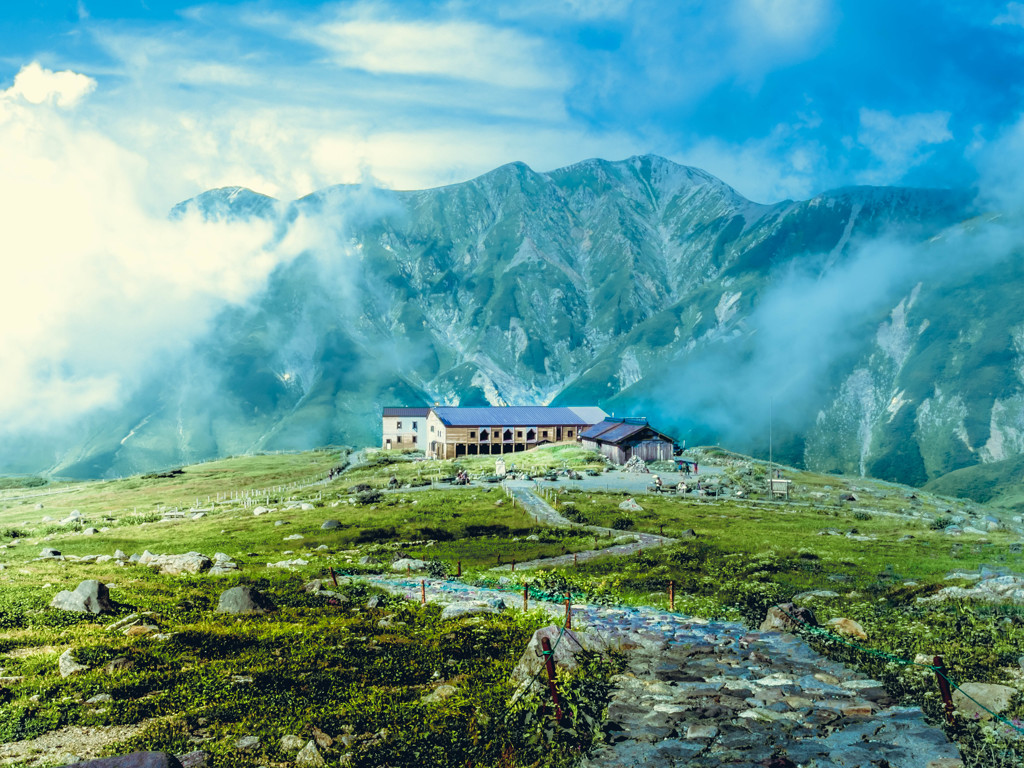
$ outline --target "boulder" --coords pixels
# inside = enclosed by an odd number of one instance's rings
[[[282,737],[280,741],[280,751],[287,753],[299,752],[304,746],[306,742],[304,739],[296,735],[289,734]]]
[[[69,764],[64,768],[182,768],[182,764],[175,756],[168,753],[139,751],[124,755],[77,762]]]
[[[254,516],[258,516],[266,514],[270,512],[270,509],[264,506],[257,506],[253,511]]]
[[[863,640],[869,639],[862,626],[857,622],[848,618],[833,618],[828,621],[828,626],[832,628],[837,632],[842,635]]]
[[[772,631],[793,632],[799,625],[806,624],[813,626],[818,625],[815,615],[809,608],[799,607],[792,603],[786,603],[769,609],[766,618],[759,627],[760,631]]]
[[[91,536],[98,534],[100,532],[96,527],[91,527],[84,530],[83,533],[84,535]]]
[[[254,751],[259,746],[260,742],[259,736],[247,735],[241,737],[235,741],[235,747],[240,751],[247,752]]]
[[[952,696],[955,708],[968,717],[977,717],[984,721],[992,718],[991,714],[979,705],[980,704],[998,714],[1006,710],[1017,692],[1016,688],[998,684],[971,682],[959,684],[959,689],[954,690]]]
[[[156,555],[146,550],[139,559],[137,563],[157,569],[159,573],[170,575],[181,575],[187,573],[197,574],[202,572],[212,567],[212,561],[206,556],[194,551],[179,555]]]
[[[310,740],[303,749],[299,751],[295,758],[295,764],[300,768],[318,768],[327,765],[320,753],[315,742]]]
[[[277,609],[270,599],[261,593],[249,587],[239,586],[229,589],[220,595],[216,611],[220,613],[243,614],[262,614]]]
[[[427,562],[422,560],[409,558],[403,558],[394,562],[391,567],[392,571],[399,572],[405,572],[409,570],[420,571],[427,569]]]
[[[72,649],[69,649],[58,657],[58,669],[61,677],[66,678],[77,673],[87,671],[89,667],[79,662],[75,657]]]
[[[63,559],[62,553],[58,550],[50,548],[45,548],[41,550],[40,557],[42,558]]]
[[[321,530],[332,530],[337,529],[342,527],[341,521],[333,520],[326,520],[321,526]]]
[[[267,567],[290,569],[297,567],[309,565],[309,562],[300,558],[297,558],[292,560],[285,560],[267,564]]]
[[[65,590],[58,593],[50,603],[50,607],[67,611],[97,614],[114,612],[115,607],[109,596],[109,591],[105,584],[97,580],[91,579],[80,582],[74,591]]]
[[[454,619],[477,614],[490,613],[495,613],[500,612],[496,608],[483,601],[468,601],[449,604],[444,609],[440,617],[443,620]]]
[[[629,511],[643,511],[643,509],[633,498],[629,498],[619,504],[618,507],[620,510]]]
[[[577,656],[581,651],[600,652],[608,650],[608,643],[597,634],[577,632],[573,630],[566,630],[559,641],[559,635],[562,629],[556,625],[549,625],[536,631],[513,671],[510,680],[518,689],[515,695],[521,695],[532,682],[535,690],[546,684],[546,678],[541,675],[536,677],[545,665],[545,658],[542,654],[542,639],[547,638],[553,650],[552,657],[556,666],[565,669],[573,669],[578,665]]]

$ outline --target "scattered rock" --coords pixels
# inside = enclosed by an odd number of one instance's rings
[[[254,516],[259,516],[270,513],[270,509],[264,506],[257,506],[253,511]]]
[[[260,740],[257,736],[247,735],[236,740],[235,747],[240,751],[247,752],[255,750],[260,745]]]
[[[301,751],[295,756],[295,764],[300,768],[318,768],[326,765],[326,763],[318,750],[315,742],[311,739]]]
[[[301,511],[313,511],[316,507],[310,503],[303,503],[299,506]]]
[[[230,589],[221,594],[216,611],[220,613],[243,614],[262,614],[277,609],[270,599],[261,593],[249,587],[239,586]]]
[[[776,631],[791,632],[804,622],[813,626],[818,625],[815,615],[809,608],[797,606],[792,603],[787,603],[770,608],[765,619],[760,626],[760,631]]]
[[[282,568],[289,569],[302,566],[307,566],[309,562],[300,558],[298,558],[291,560],[285,560],[267,564],[267,567]]]
[[[40,558],[63,559],[62,553],[58,550],[50,548],[41,549]]]
[[[440,617],[443,620],[449,620],[477,614],[490,613],[497,613],[498,611],[486,602],[482,601],[466,601],[449,604],[445,607]]]
[[[72,649],[69,649],[58,657],[58,669],[61,677],[66,678],[74,674],[89,670],[88,666],[80,663],[75,657]]]
[[[321,528],[323,530],[331,530],[338,529],[342,527],[341,521],[333,520],[327,520],[322,523]]]
[[[848,618],[833,618],[828,621],[828,625],[840,634],[851,637],[867,641],[868,637],[862,626],[857,622]]]
[[[157,569],[160,574],[171,575],[196,574],[207,570],[212,567],[212,561],[206,556],[194,551],[179,555],[155,555],[147,551],[138,559],[139,564],[148,566]]]
[[[457,688],[451,685],[443,684],[436,688],[430,693],[420,698],[422,702],[431,704],[438,703],[447,699],[457,693]]]
[[[83,535],[92,536],[97,534],[101,531],[94,527],[90,527],[82,531]]]
[[[58,593],[50,603],[50,607],[67,611],[96,614],[111,613],[116,609],[109,597],[109,591],[105,584],[97,580],[90,579],[81,582],[74,591],[65,590]]]
[[[638,512],[644,510],[633,498],[629,498],[619,504],[618,507],[621,510]]]
[[[970,717],[976,716],[982,720],[988,720],[992,718],[991,714],[981,707],[978,703],[997,713],[1005,712],[1018,690],[1004,685],[973,682],[967,682],[959,684],[959,689],[953,690],[953,702],[957,710]],[[970,699],[976,699],[977,703]]]
[[[282,737],[280,743],[280,751],[288,753],[295,752],[299,752],[305,745],[305,740],[296,735],[289,734]]]
[[[405,572],[409,570],[416,571],[421,571],[427,569],[427,562],[422,560],[409,558],[401,558],[393,563],[391,567],[392,571],[397,572]]]
[[[96,704],[109,702],[113,700],[113,698],[110,694],[104,693],[93,696],[84,702],[86,704]]]

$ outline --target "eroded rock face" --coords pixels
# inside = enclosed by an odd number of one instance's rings
[[[105,584],[97,580],[91,579],[80,583],[74,591],[66,590],[59,592],[50,603],[50,607],[62,610],[95,614],[110,613],[114,611],[115,607],[109,596],[109,591]]]
[[[577,655],[582,651],[597,652],[607,650],[608,646],[607,641],[595,633],[586,633],[566,630],[559,641],[559,636],[562,631],[557,625],[549,625],[536,631],[512,673],[511,682],[521,688],[529,685],[539,673],[543,677],[542,669],[545,665],[545,658],[542,654],[543,648],[542,642],[545,637],[553,649],[552,657],[557,667],[563,669],[574,669],[577,665]]]
[[[394,562],[391,567],[394,572],[406,572],[410,570],[415,571],[421,571],[426,569],[427,563],[423,560],[408,558],[403,558]]]
[[[249,587],[239,586],[230,589],[221,594],[216,611],[220,613],[243,614],[262,614],[277,609],[270,599],[261,593]]]

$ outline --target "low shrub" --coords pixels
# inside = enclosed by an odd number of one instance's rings
[[[631,516],[623,514],[616,517],[611,523],[611,527],[616,530],[632,530],[635,526],[635,521]]]

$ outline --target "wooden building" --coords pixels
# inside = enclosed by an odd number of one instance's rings
[[[392,449],[423,450],[422,436],[426,430],[426,420],[430,410],[426,407],[384,407],[382,417],[383,428],[382,449]]]
[[[583,447],[600,452],[616,464],[625,464],[631,457],[636,456],[645,461],[671,460],[673,456],[673,439],[653,429],[644,418],[610,418],[610,417],[584,431],[580,436]]]
[[[503,406],[497,407],[435,407],[430,409],[426,421],[427,428],[425,449],[430,458],[449,459],[465,455],[500,454],[522,451],[544,444],[578,440],[580,433],[608,416],[601,408],[593,407]]]

